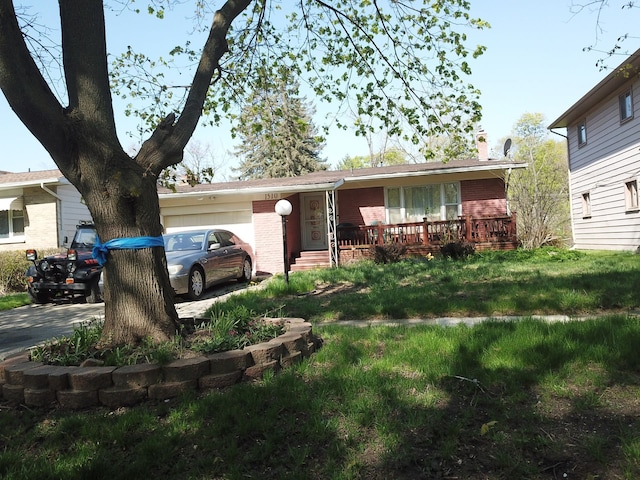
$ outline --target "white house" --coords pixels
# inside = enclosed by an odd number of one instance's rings
[[[635,96],[640,93],[640,49],[623,62],[550,125],[549,129],[565,129],[568,146],[571,214],[575,248],[581,249],[636,250],[640,245],[640,206],[638,196],[638,177],[640,173],[640,115],[635,117]]]
[[[0,251],[13,250],[20,250],[28,248],[55,248],[68,245],[74,235],[76,225],[82,221],[91,221],[91,216],[78,191],[58,170],[47,170],[22,173],[0,172]]]

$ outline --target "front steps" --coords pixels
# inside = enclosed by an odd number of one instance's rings
[[[310,270],[316,268],[323,268],[330,267],[330,257],[328,251],[324,250],[325,251],[306,251],[300,252],[298,256],[292,259],[290,267],[291,272],[297,271]]]

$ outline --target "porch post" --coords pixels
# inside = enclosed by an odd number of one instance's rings
[[[383,236],[384,234],[384,229],[382,223],[379,222],[377,226],[378,235],[377,238],[377,243],[378,245],[382,245],[385,243],[384,240]]]
[[[326,190],[326,197],[327,222],[328,234],[328,238],[330,258],[330,266],[339,266],[339,253],[336,230],[337,232],[336,213],[336,195],[335,190]]]
[[[466,233],[465,237],[467,242],[471,242],[472,240],[472,230],[471,232],[472,226],[472,220],[471,222],[472,217],[470,215],[466,215],[465,218],[465,225]]]
[[[423,242],[424,246],[429,245],[429,226],[428,217],[423,217]]]

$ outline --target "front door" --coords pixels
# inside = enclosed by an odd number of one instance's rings
[[[313,194],[306,194],[302,195],[302,202],[303,206],[302,213],[302,246],[303,250],[325,250],[328,248],[327,237],[327,223],[324,193],[315,193]]]

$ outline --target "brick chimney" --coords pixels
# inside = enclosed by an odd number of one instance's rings
[[[489,150],[487,136],[486,132],[482,129],[476,133],[476,145],[478,152],[478,160],[485,161],[489,160]]]

